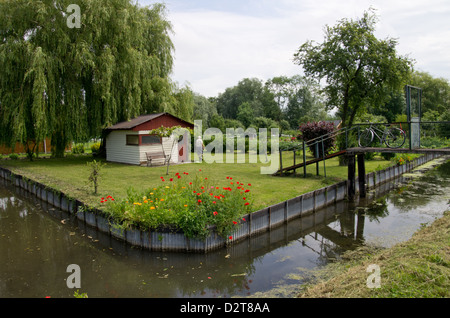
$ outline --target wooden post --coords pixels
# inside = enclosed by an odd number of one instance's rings
[[[307,174],[306,167],[306,150],[305,141],[303,141],[303,166],[304,176],[305,178]]]
[[[293,164],[295,167],[296,163],[296,150],[293,150]],[[294,176],[296,175],[296,170],[295,168],[293,172]]]
[[[282,151],[280,148],[279,152],[280,168],[280,173],[281,177],[283,175],[283,171],[282,158]]]
[[[360,198],[365,198],[366,196],[366,181],[365,174],[366,176],[365,169],[365,157],[364,153],[357,155],[358,165],[358,172],[359,188]]]
[[[355,155],[349,155],[348,158],[348,191],[347,196],[348,194],[348,200],[354,200],[355,194],[355,168],[356,164],[355,159]]]

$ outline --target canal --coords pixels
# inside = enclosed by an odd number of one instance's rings
[[[365,244],[383,247],[388,247],[410,238],[417,229],[441,216],[449,208],[450,196],[450,161],[441,157],[392,182],[386,183],[369,193],[367,198],[354,203],[341,202],[321,210],[314,214],[291,221],[287,224],[224,249],[206,254],[151,252],[128,246],[83,224],[77,219],[61,212],[0,179],[0,298],[20,297],[42,298],[74,297],[74,289],[68,288],[67,281],[72,272],[67,272],[67,267],[72,264],[79,265],[81,286],[77,289],[91,297],[133,297],[137,298],[154,297],[172,298],[177,297],[294,297],[302,283],[307,281],[312,271],[340,257],[343,252]]]

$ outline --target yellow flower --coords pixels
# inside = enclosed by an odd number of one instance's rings
[[[167,188],[171,188],[168,186],[164,187]]]
[[[148,201],[146,200],[144,200],[144,203],[148,203]]]
[[[152,191],[150,194],[151,195],[153,195]]]
[[[164,199],[160,199],[160,201],[164,201]]]
[[[184,207],[188,207],[188,205],[184,205]]]
[[[149,208],[152,210],[154,210],[156,208],[153,206]]]

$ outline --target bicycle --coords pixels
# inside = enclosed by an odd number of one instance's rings
[[[378,128],[371,123],[370,126],[362,131],[359,135],[358,143],[360,147],[364,148],[369,146],[373,141],[375,136],[378,138],[381,144],[385,143],[388,148],[397,148],[401,147],[404,143],[406,139],[406,134],[404,130],[400,128],[394,127],[388,127],[389,125],[388,123],[384,129],[384,130]]]

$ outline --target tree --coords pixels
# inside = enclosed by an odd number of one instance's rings
[[[324,120],[327,115],[323,103],[319,84],[313,80],[299,75],[295,75],[291,77],[281,76],[275,77],[267,81],[266,85],[275,97],[275,99],[281,110],[283,118],[288,121],[292,129],[297,129],[300,122],[304,121],[307,117],[310,120]]]
[[[238,120],[243,124],[245,128],[250,126],[252,124],[254,117],[254,112],[252,107],[250,103],[248,102],[244,102],[239,106],[237,116],[237,120]]]
[[[413,86],[418,87],[422,89],[422,113],[429,111],[436,111],[442,114],[449,109],[450,105],[450,84],[448,80],[443,78],[436,78],[432,77],[429,73],[415,71],[411,76],[410,84]]]
[[[334,27],[326,26],[325,31],[325,41],[321,44],[316,44],[311,41],[305,42],[294,55],[295,63],[302,65],[306,75],[320,80],[324,79],[327,85],[324,89],[327,97],[326,105],[330,109],[334,107],[338,108],[337,115],[342,119],[342,127],[347,127],[352,125],[356,116],[366,111],[368,106],[382,104],[387,100],[390,92],[400,89],[404,85],[405,81],[411,70],[412,61],[405,57],[397,55],[395,48],[397,44],[396,40],[389,38],[382,40],[377,39],[374,34],[377,18],[370,9],[370,12],[365,12],[362,18],[355,21],[342,18]]]
[[[144,113],[166,110],[172,99],[172,85],[169,78],[173,63],[172,53],[174,48],[170,36],[172,28],[165,16],[165,6],[159,3],[148,7],[140,7],[129,0],[80,0],[76,2],[81,14],[79,28],[67,23],[71,17],[67,7],[74,1],[66,0],[45,0],[37,1],[1,0],[0,5],[0,123],[0,142],[12,145],[17,141],[25,143],[30,140],[38,142],[51,135],[55,155],[62,156],[68,142],[85,140],[100,135],[103,128],[122,120],[126,120]]]
[[[280,119],[281,112],[276,103],[273,95],[263,84],[261,80],[254,78],[243,78],[236,86],[226,89],[224,93],[220,94],[216,100],[217,112],[226,119],[237,119],[239,108],[243,103],[248,102],[252,108],[254,117],[263,116],[278,120]]]
[[[213,115],[217,115],[217,110],[214,102],[213,102],[209,99],[199,94],[194,93],[193,99],[194,97],[193,119],[196,120],[202,120],[204,126],[209,126],[210,119],[211,119]]]

